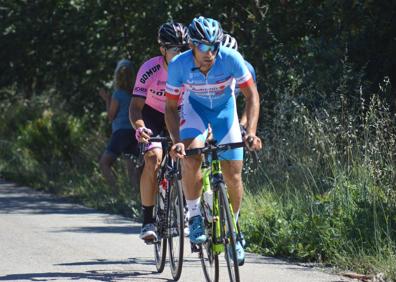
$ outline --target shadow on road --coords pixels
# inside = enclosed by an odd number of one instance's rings
[[[14,212],[30,214],[87,214],[100,213],[96,210],[87,208],[73,203],[69,200],[31,189],[26,187],[16,186],[15,184],[0,182],[1,193],[0,200],[0,212],[5,213],[14,213]]]
[[[54,264],[57,266],[81,266],[100,265],[124,265],[135,264],[146,265],[150,265],[154,266],[155,262],[154,263],[154,259],[136,258],[130,258],[126,260],[111,260],[101,259],[89,261],[75,262],[68,263]]]
[[[107,233],[111,234],[115,233],[120,234],[139,234],[140,232],[140,226],[127,226],[123,225],[121,226],[110,225],[106,226],[98,226],[80,227],[64,229],[53,231],[51,231],[56,233],[61,232],[65,232],[86,233],[103,233],[103,234]]]
[[[150,280],[167,281],[173,281],[162,277],[158,277],[152,276],[157,272],[139,272],[135,271],[131,272],[118,272],[88,271],[85,272],[58,272],[36,273],[10,274],[11,275],[0,276],[0,281],[8,280],[6,281],[14,280],[18,281],[23,280],[42,281],[46,281],[55,279],[74,280],[86,280],[109,281],[113,281],[116,279],[133,279],[133,281],[147,281],[147,275],[150,275]]]

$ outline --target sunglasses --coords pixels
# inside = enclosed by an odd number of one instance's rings
[[[173,46],[167,46],[166,49],[168,51],[175,52],[173,53],[183,52],[189,49],[188,45],[175,45]]]
[[[193,44],[197,47],[199,51],[205,53],[211,51],[213,53],[217,52],[220,46],[220,43],[218,42],[214,44],[208,44],[197,41],[192,41]]]

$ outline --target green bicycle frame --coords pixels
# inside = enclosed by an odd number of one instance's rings
[[[219,198],[219,194],[218,196],[219,191],[218,187],[214,187],[213,191],[212,220],[213,223],[212,226],[213,237],[214,241],[212,245],[213,253],[217,255],[224,251],[224,245],[221,239],[221,234],[220,215]],[[211,170],[207,168],[204,168],[201,170],[202,172],[203,193],[211,189],[212,183],[210,183],[210,176],[212,173],[212,177],[217,177],[222,175],[221,169],[220,160],[211,160]],[[234,226],[234,230],[237,230],[233,209],[230,202],[229,207],[231,212],[233,224]],[[227,195],[228,198],[228,192]]]

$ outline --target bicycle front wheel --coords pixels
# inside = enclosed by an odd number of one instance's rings
[[[199,255],[205,278],[207,282],[217,282],[219,279],[219,264],[218,255],[213,253],[213,247],[212,240],[210,237],[206,242],[200,245]]]
[[[156,268],[159,273],[163,272],[165,265],[166,259],[167,239],[165,235],[164,226],[165,213],[164,208],[165,205],[164,200],[160,194],[161,193],[157,193],[156,200],[155,211],[155,215],[156,225],[157,231],[158,241],[154,243],[154,253]]]
[[[209,206],[204,197],[201,197],[201,211],[204,218],[205,235],[208,237],[207,241],[199,245],[199,256],[206,281],[209,282],[217,282],[219,279],[219,266],[218,253],[214,253],[213,238],[213,218],[212,211]]]
[[[182,188],[180,180],[175,180],[170,188],[170,203],[168,219],[168,232],[169,236],[168,238],[169,248],[170,264],[172,276],[174,280],[178,280],[181,276],[183,260],[184,248],[184,206]]]
[[[240,282],[239,267],[237,259],[236,246],[236,235],[233,218],[231,214],[231,207],[228,200],[228,196],[227,191],[225,185],[221,182],[219,191],[220,203],[220,216],[221,230],[222,238],[224,238],[225,254],[225,258],[229,275],[230,281],[233,282]]]

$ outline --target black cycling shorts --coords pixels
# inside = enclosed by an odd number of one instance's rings
[[[157,135],[163,136],[166,127],[165,122],[164,114],[145,104],[142,111],[142,117],[145,124],[145,127],[152,130],[153,134],[152,136],[159,136]]]

